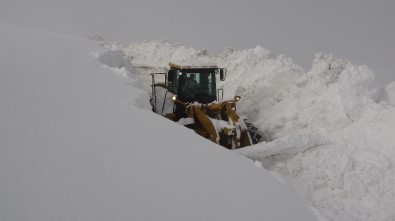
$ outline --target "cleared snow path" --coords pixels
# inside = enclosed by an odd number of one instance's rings
[[[94,220],[251,220],[316,220],[314,213],[289,184],[280,181],[267,171],[256,167],[250,160],[196,136],[193,132],[152,113],[149,109],[148,94],[137,79],[120,77],[105,68],[91,55],[92,51],[101,51],[96,42],[65,35],[12,26],[0,23],[0,142],[0,216],[2,220],[36,221],[63,220],[83,221]],[[110,70],[127,77],[132,69],[118,56],[115,60],[104,59]]]
[[[261,130],[271,142],[236,151],[250,158],[261,160],[265,168],[284,175],[297,186],[300,192],[314,204],[326,220],[381,220],[390,221],[395,220],[395,109],[394,104],[395,92],[394,81],[385,87],[378,85],[371,70],[365,66],[357,66],[337,58],[330,54],[318,53],[313,62],[311,70],[306,72],[289,58],[283,55],[277,56],[260,46],[246,50],[225,49],[220,55],[211,55],[205,50],[198,50],[180,45],[173,45],[163,40],[124,45],[113,43],[103,43],[108,48],[121,50],[129,58],[134,66],[157,68],[166,67],[169,60],[195,59],[205,61],[210,60],[228,69],[228,77],[223,86],[225,90],[225,97],[231,97],[236,94],[242,97],[237,109]]]

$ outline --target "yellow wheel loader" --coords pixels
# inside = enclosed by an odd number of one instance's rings
[[[153,111],[164,116],[169,119],[184,125],[204,137],[229,149],[233,149],[250,146],[252,142],[245,123],[236,113],[236,103],[240,100],[240,96],[235,96],[233,100],[219,100],[220,94],[223,99],[223,89],[216,89],[216,81],[218,74],[221,81],[225,81],[227,69],[209,64],[198,64],[191,62],[179,62],[169,63],[170,69],[163,73],[152,73],[152,93],[151,102]],[[157,78],[162,78],[162,82],[157,82]]]

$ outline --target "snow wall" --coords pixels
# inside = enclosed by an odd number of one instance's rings
[[[366,66],[358,66],[337,58],[330,54],[320,53],[316,54],[310,71],[306,72],[289,58],[283,55],[278,56],[270,51],[259,46],[246,50],[225,49],[221,54],[213,55],[204,49],[198,50],[180,45],[174,45],[164,40],[125,44],[102,42],[103,46],[110,50],[121,50],[139,72],[141,77],[148,84],[147,75],[155,70],[164,70],[170,60],[194,60],[215,62],[220,66],[228,69],[226,82],[220,82],[218,87],[224,87],[226,99],[238,94],[243,98],[238,104],[238,112],[258,127],[269,142],[236,151],[252,159],[261,161],[265,168],[284,175],[297,186],[306,198],[312,201],[315,206],[327,220],[395,220],[395,170],[393,166],[395,162],[395,90],[394,81],[385,87],[378,84],[372,71]]]

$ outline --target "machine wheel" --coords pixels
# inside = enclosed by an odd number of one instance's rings
[[[265,141],[263,136],[261,134],[259,130],[253,124],[246,121],[245,122],[245,123],[247,127],[248,132],[250,136],[252,143],[255,144]]]

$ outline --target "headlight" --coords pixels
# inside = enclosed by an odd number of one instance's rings
[[[235,96],[234,99],[236,102],[240,100],[242,98],[239,96]]]
[[[173,102],[177,100],[177,95],[173,95],[171,98]]]

